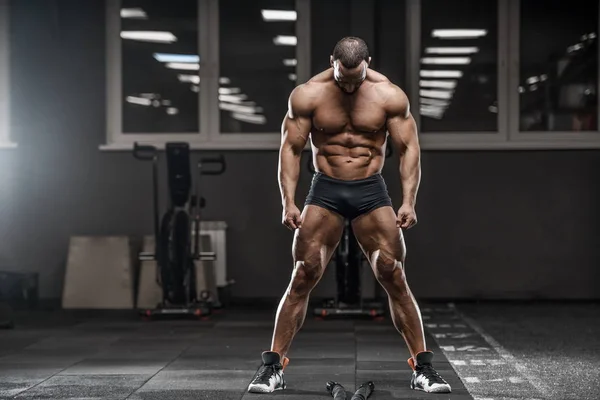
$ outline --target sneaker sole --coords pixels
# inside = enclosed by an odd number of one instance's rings
[[[421,391],[427,393],[451,393],[451,389],[443,387],[438,387],[438,388],[427,391],[422,388],[421,388],[411,385],[411,389]]]
[[[253,387],[248,389],[248,393],[272,393],[272,392],[285,389],[285,387],[282,387],[276,388],[273,390],[272,391],[267,388],[255,387]]]

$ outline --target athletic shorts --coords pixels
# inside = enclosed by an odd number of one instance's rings
[[[381,207],[388,206],[392,206],[392,202],[388,192],[387,187],[383,178],[379,173],[363,179],[355,180],[340,180],[318,172],[314,174],[310,190],[304,205],[316,205],[339,214],[344,218],[352,220],[364,214]]]

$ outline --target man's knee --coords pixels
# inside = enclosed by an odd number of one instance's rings
[[[406,284],[406,278],[404,272],[403,266],[401,261],[397,259],[393,253],[385,250],[378,250],[372,254],[372,264],[374,268],[377,280],[384,284],[400,283],[404,285]]]
[[[323,268],[321,264],[320,254],[316,253],[304,257],[304,260],[296,260],[288,294],[295,296],[307,296],[321,278]]]

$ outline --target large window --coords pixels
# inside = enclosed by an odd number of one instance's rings
[[[422,0],[421,5],[421,43],[419,77],[419,104],[422,132],[496,132],[498,128],[498,5],[496,0]],[[466,18],[465,10],[469,10]]]
[[[122,130],[123,134],[136,133],[200,133],[199,113],[200,59],[198,37],[198,4],[195,0],[168,2],[161,0],[122,0],[121,23],[122,97]]]
[[[522,0],[520,6],[520,56],[519,85],[519,127],[521,131],[598,131],[598,105],[597,101],[598,83],[598,22],[599,8],[597,0],[545,0],[542,9],[536,0]]]
[[[10,52],[9,29],[9,4],[8,0],[0,0],[0,149],[5,148],[12,148],[17,145],[10,140]]]
[[[162,146],[166,141],[185,140],[197,149],[279,149],[280,129],[292,89],[329,67],[329,57],[337,40],[345,36],[360,36],[370,45],[372,68],[383,73],[408,94],[424,150],[532,149],[567,149],[600,148],[598,89],[598,31],[600,11],[597,0],[548,0],[541,6],[536,0],[324,0],[179,0],[173,4],[160,0],[107,0],[107,142],[106,149],[130,149],[134,141],[149,142]],[[7,90],[8,78],[0,77],[0,95]]]
[[[296,31],[297,14],[294,0],[254,0],[250,1],[228,0],[219,0],[219,51],[220,81],[218,97],[220,113],[220,131],[225,134],[247,132],[263,133],[268,132],[279,133],[282,121],[287,109],[288,96],[297,84]]]

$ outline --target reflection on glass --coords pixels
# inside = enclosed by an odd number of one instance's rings
[[[257,0],[251,1],[219,0],[220,32],[220,67],[219,94],[220,124],[222,133],[256,133],[279,132],[281,124],[287,110],[288,97],[296,85],[296,51],[297,39],[295,31],[297,17],[294,0]]]
[[[497,132],[497,86],[498,68],[497,1],[465,0],[423,0],[421,8],[421,52],[419,80],[419,109],[421,117],[421,131],[426,132]],[[468,10],[468,18],[465,18],[465,10]]]
[[[123,133],[199,133],[199,85],[200,56],[198,52],[198,18],[197,1],[193,0],[170,2],[159,0],[123,0],[121,12],[122,80],[123,103],[122,103]]]
[[[597,0],[576,0],[567,2],[560,0],[545,0],[542,8],[535,0],[521,0],[520,43],[520,81],[518,89],[520,104],[520,131],[582,131],[597,130],[598,44],[597,40],[599,4]]]

